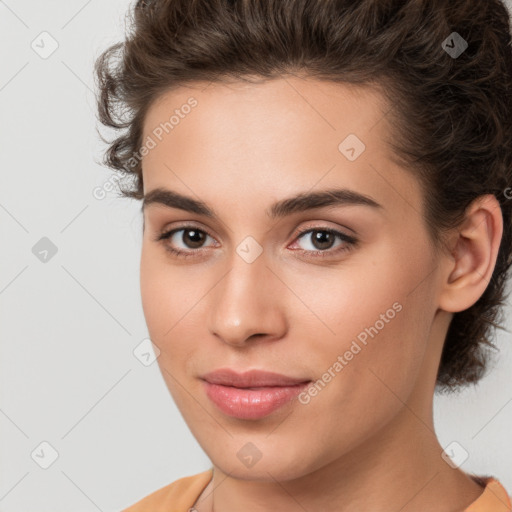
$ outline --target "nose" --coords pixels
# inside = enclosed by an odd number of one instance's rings
[[[287,326],[284,303],[285,295],[284,285],[267,265],[266,260],[260,256],[256,261],[249,263],[236,256],[233,260],[230,268],[220,280],[211,294],[210,314],[208,319],[210,331],[225,343],[235,347],[243,347],[257,340],[263,342],[278,339],[284,336]]]

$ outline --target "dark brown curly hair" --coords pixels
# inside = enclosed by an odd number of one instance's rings
[[[487,372],[489,348],[497,348],[490,339],[491,327],[502,328],[508,273],[512,260],[512,186],[512,59],[510,13],[500,0],[138,0],[130,11],[131,30],[124,41],[113,45],[98,56],[95,65],[99,122],[117,131],[114,140],[101,139],[110,145],[103,156],[103,163],[127,176],[130,186],[121,190],[121,196],[142,199],[143,187],[140,159],[134,158],[142,144],[142,130],[145,113],[158,96],[178,86],[195,81],[266,80],[296,73],[336,83],[377,86],[391,106],[387,115],[394,134],[390,141],[396,160],[416,174],[425,197],[424,215],[434,247],[440,247],[448,230],[459,226],[470,203],[482,194],[494,194],[502,208],[504,230],[494,272],[486,290],[472,307],[454,314],[446,336],[436,382],[436,391],[452,392],[469,383],[475,383]]]

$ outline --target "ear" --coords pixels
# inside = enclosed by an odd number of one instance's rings
[[[439,307],[448,312],[458,312],[468,309],[479,299],[489,284],[495,265],[503,231],[503,220],[501,208],[498,201],[494,195],[488,194],[479,197],[473,201],[467,210],[464,221],[456,230],[450,241],[450,255],[443,260],[443,280],[441,293],[439,299]]]

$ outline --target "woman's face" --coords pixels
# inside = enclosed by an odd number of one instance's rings
[[[141,264],[142,303],[150,337],[160,351],[158,362],[168,387],[187,424],[215,466],[237,478],[262,480],[273,477],[284,481],[305,475],[342,457],[384,431],[404,410],[405,404],[426,403],[431,399],[441,344],[437,312],[440,277],[421,213],[422,196],[416,179],[392,162],[384,139],[391,134],[385,115],[389,108],[373,90],[293,77],[260,84],[199,84],[170,91],[153,104],[145,119],[143,142],[147,150],[143,159],[144,204],[144,231]],[[228,367],[239,374],[253,369],[277,373],[311,385],[281,387],[249,386],[239,390],[204,382],[205,374]],[[341,189],[351,192],[332,194],[329,202],[287,199]],[[166,193],[155,194],[157,188],[187,197],[188,201]],[[176,232],[158,241],[160,234]],[[180,257],[169,250],[183,251]]]

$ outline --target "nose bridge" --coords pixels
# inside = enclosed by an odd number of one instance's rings
[[[276,335],[283,326],[282,312],[279,307],[276,300],[277,294],[271,288],[279,282],[272,279],[273,274],[267,267],[268,262],[261,250],[256,256],[256,248],[253,241],[245,240],[236,247],[230,260],[230,267],[218,283],[213,294],[209,324],[210,331],[218,336],[224,341],[231,344],[242,344],[251,336],[255,334],[265,334]]]

